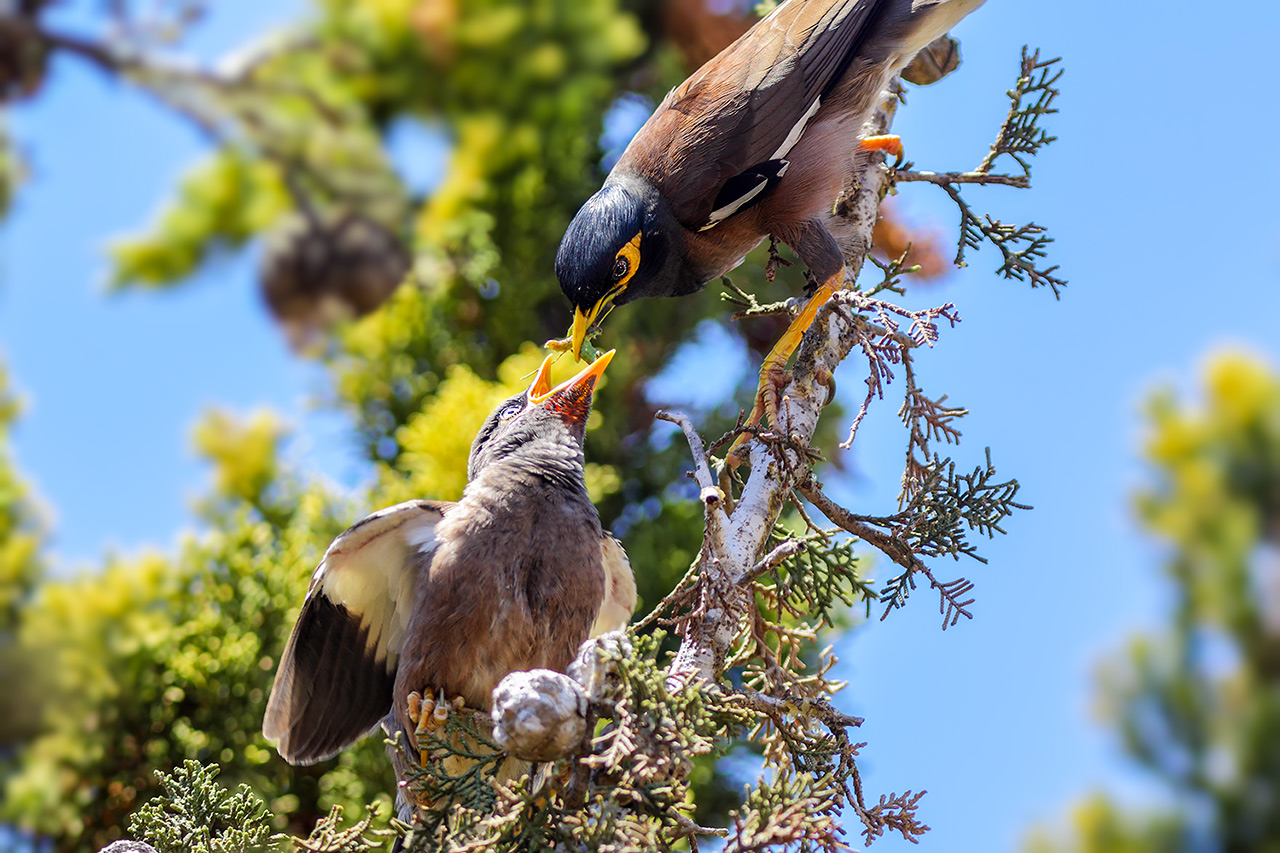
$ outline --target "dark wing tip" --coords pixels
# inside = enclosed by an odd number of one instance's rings
[[[391,704],[394,675],[368,645],[368,628],[344,608],[317,590],[306,602],[288,642],[271,692],[263,724],[263,736],[276,743],[279,753],[292,765],[307,765],[329,758],[370,731],[387,712]]]

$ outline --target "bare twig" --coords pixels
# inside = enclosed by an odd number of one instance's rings
[[[1030,177],[1023,175],[1019,176],[1009,175],[995,175],[977,171],[937,173],[928,171],[909,171],[899,170],[894,173],[894,183],[917,182],[927,182],[942,186],[958,184],[1002,185],[1025,189],[1030,187]]]
[[[798,540],[787,540],[776,547],[752,568],[742,580],[742,582],[754,581],[805,549],[805,543]]]
[[[799,495],[794,490],[791,498],[793,507],[800,516],[809,531],[821,537],[825,540],[830,539],[830,532],[823,529],[817,526],[810,517],[804,507]]]
[[[699,562],[695,561],[667,595],[643,618],[632,624],[631,629],[638,632],[654,622],[661,624],[673,624],[674,620],[670,616],[664,617],[664,614],[675,611],[680,604],[689,598],[689,586],[698,573]]]
[[[677,811],[673,813],[674,820],[682,830],[676,837],[682,837],[696,835],[709,835],[721,837],[727,837],[729,832],[726,828],[708,827],[700,825],[687,816]]]
[[[912,551],[908,545],[877,529],[858,516],[831,500],[813,480],[796,485],[796,490],[837,526],[865,541],[883,553],[896,563],[911,571],[926,571],[925,565]]]
[[[655,414],[656,419],[672,423],[680,427],[684,433],[691,449],[695,466],[694,476],[699,488],[705,491],[709,489],[719,490],[711,473],[703,443],[691,421],[685,413],[660,411]]]
[[[803,308],[804,300],[792,298],[773,303],[761,304],[754,296],[735,285],[728,276],[722,276],[721,281],[727,292],[721,294],[721,298],[733,305],[738,306],[742,309],[731,315],[731,319],[736,320],[769,316],[793,316]]]
[[[300,98],[317,108],[318,117],[335,122],[338,116],[309,88],[256,79],[253,74],[268,56],[264,56],[251,63],[244,63],[235,74],[220,73],[191,66],[161,62],[143,56],[138,52],[44,28],[29,19],[5,17],[2,23],[7,27],[20,29],[23,36],[41,42],[52,49],[66,52],[89,62],[108,74],[135,78],[147,88],[165,84],[192,85],[229,92],[252,90],[258,94],[282,95]],[[303,47],[305,43],[298,43],[290,48]]]
[[[660,411],[654,417],[677,425],[682,429],[690,446],[695,466],[694,476],[700,490],[700,500],[704,503],[707,526],[708,544],[717,553],[725,549],[724,537],[727,518],[723,505],[725,494],[716,483],[712,475],[702,441],[688,416],[682,413],[672,413]]]

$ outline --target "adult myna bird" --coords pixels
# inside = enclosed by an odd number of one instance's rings
[[[465,493],[457,503],[416,500],[381,510],[352,526],[330,545],[318,567],[280,663],[265,715],[263,732],[290,764],[310,764],[331,756],[363,736],[391,711],[393,725],[406,733],[414,750],[423,731],[434,727],[457,705],[488,711],[494,686],[509,672],[538,668],[564,671],[586,638],[627,624],[637,599],[634,580],[623,549],[604,531],[584,484],[583,436],[595,386],[613,354],[609,353],[555,389],[549,387],[550,356],[527,391],[505,401],[488,417],[471,447]]]
[[[826,226],[835,200],[850,169],[863,124],[889,81],[920,50],[981,4],[984,0],[788,0],[670,93],[631,142],[599,191],[586,202],[569,226],[557,253],[556,273],[575,310],[570,347],[577,357],[588,332],[613,307],[639,298],[688,295],[738,265],[752,248],[770,234],[790,245],[811,272],[817,288],[810,302],[765,360],[752,423],[766,411],[776,419],[776,391],[783,367],[819,308],[843,282],[843,254]],[[862,147],[892,147],[897,138],[881,137]]]

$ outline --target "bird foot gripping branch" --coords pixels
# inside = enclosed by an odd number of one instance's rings
[[[420,756],[424,764],[428,761],[428,751],[422,745],[429,740],[432,734],[446,724],[450,715],[465,708],[465,698],[459,695],[450,700],[446,699],[444,691],[440,690],[434,700],[430,694],[430,690],[412,691],[406,697],[408,709],[408,721],[414,725],[414,742],[419,745]]]
[[[820,308],[827,303],[843,283],[846,269],[842,266],[840,272],[819,286],[802,311],[792,322],[764,361],[759,373],[759,383],[752,411],[743,426],[754,427],[761,425],[763,418],[767,416],[769,424],[779,431],[782,427],[779,415],[782,392],[791,380],[785,365],[799,345],[805,333],[813,323]],[[744,448],[750,437],[750,432],[743,432],[735,441],[730,449],[728,457],[730,464],[735,466],[745,459]]]

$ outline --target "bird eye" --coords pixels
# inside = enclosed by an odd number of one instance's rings
[[[638,231],[635,236],[617,252],[612,270],[612,279],[616,290],[619,294],[636,270],[640,261],[640,243],[642,234]]]
[[[519,404],[513,403],[503,408],[499,414],[499,419],[504,422],[513,418],[522,411],[523,406]]]
[[[619,281],[626,276],[630,268],[630,262],[628,258],[622,255],[618,255],[615,260],[612,272],[613,281]]]

